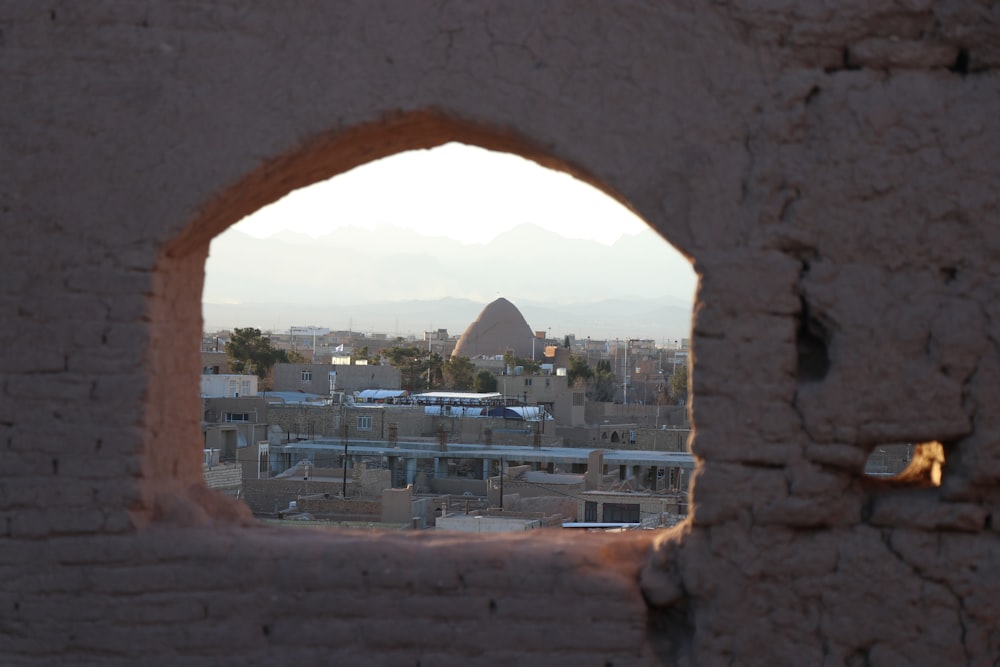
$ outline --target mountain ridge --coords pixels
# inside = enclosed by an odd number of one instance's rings
[[[419,334],[428,329],[446,328],[459,335],[487,304],[502,294],[519,308],[534,329],[591,336],[666,338],[688,337],[695,282],[690,263],[651,230],[622,237],[611,247],[595,241],[565,238],[527,222],[504,232],[487,244],[464,244],[452,238],[424,236],[406,228],[382,226],[372,230],[349,226],[318,238],[286,231],[261,240],[233,228],[213,240],[206,268],[203,308],[207,327],[230,328],[235,326],[284,327],[309,323],[346,330],[354,319],[357,330]]]

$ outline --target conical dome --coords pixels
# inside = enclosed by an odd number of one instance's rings
[[[453,356],[463,356],[471,358],[485,355],[490,356],[503,354],[508,350],[512,350],[515,356],[523,358],[531,358],[533,333],[521,313],[511,302],[504,298],[499,298],[486,306],[476,319],[470,325],[461,336],[453,352]]]

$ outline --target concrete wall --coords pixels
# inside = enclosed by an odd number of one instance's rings
[[[557,428],[556,433],[567,447],[600,447],[610,449],[621,449],[683,452],[688,450],[688,441],[690,430],[673,428],[659,429],[644,427],[634,424],[613,424],[613,425],[571,428]],[[631,434],[634,430],[635,442],[631,443]],[[612,434],[616,436],[616,440],[612,441]]]
[[[538,374],[540,375],[507,375],[498,377],[498,391],[510,397],[526,401],[530,405],[541,403],[546,404],[553,404],[559,401],[570,399],[566,376],[550,375]],[[538,354],[539,363],[548,363]]]
[[[371,405],[349,407],[340,405],[314,406],[290,404],[269,404],[266,416],[268,422],[280,427],[283,433],[305,438],[325,436],[335,438],[344,436],[343,425],[346,421],[348,428],[347,436],[351,440],[385,440],[389,438],[389,426],[395,422],[399,437],[418,436],[430,432],[432,420],[423,413],[423,409],[418,407],[381,406]],[[369,416],[371,420],[359,421],[360,416]]]
[[[577,388],[570,391],[559,401],[553,407],[553,414],[556,423],[562,427],[579,427],[583,426],[587,423],[586,414],[586,407],[587,403],[586,394],[583,389]]]
[[[439,530],[480,534],[485,533],[510,533],[523,532],[540,529],[542,525],[540,520],[536,519],[507,518],[488,516],[458,515],[437,518],[435,528]]]
[[[646,424],[650,426],[663,425],[675,427],[688,427],[687,407],[672,405],[642,405],[633,403],[627,404],[587,401],[586,406],[586,424],[597,424],[607,420],[611,422],[632,422]]]
[[[309,438],[322,436],[335,437],[342,435],[342,412],[340,406],[314,406],[294,404],[268,404],[265,418],[268,424],[272,424],[279,427],[284,440],[290,438]]]
[[[328,493],[332,496],[338,496],[342,490],[342,484],[334,481],[303,480],[301,477],[292,479],[243,479],[243,501],[254,514],[265,515],[276,514],[289,506],[290,501],[295,501],[300,497],[308,495]],[[348,493],[350,496],[350,479]]]
[[[234,463],[222,463],[211,466],[206,466],[203,471],[205,482],[208,488],[217,490],[228,495],[238,496],[241,495],[241,486],[243,475],[243,470],[241,465]]]
[[[997,632],[1000,480],[1000,338],[995,259],[999,251],[1000,37],[992,4],[980,2],[753,3],[445,2],[281,3],[60,0],[44,3],[0,2],[0,392],[0,565],[6,574],[0,604],[1,662],[20,665],[416,664],[435,665],[993,664],[1000,650]],[[699,460],[690,521],[667,535],[602,539],[547,533],[530,537],[322,534],[253,526],[240,506],[206,489],[202,479],[199,388],[202,274],[210,240],[240,218],[291,191],[381,157],[454,140],[514,152],[594,183],[642,216],[691,259],[700,279],[691,338],[693,451]],[[944,442],[940,487],[913,476],[890,487],[862,476],[864,461],[880,443]],[[643,287],[653,291],[661,278],[650,268]]]
[[[503,495],[505,507],[508,496],[517,496],[522,499],[562,496],[576,497],[585,487],[582,481],[578,484],[562,484],[530,483],[513,479],[505,479],[503,485]],[[491,506],[498,506],[501,498],[499,476],[488,479],[487,493]]]
[[[413,489],[409,484],[405,489],[386,489],[382,491],[381,502],[381,521],[385,523],[409,523],[413,515],[412,503],[413,497]]]
[[[475,496],[485,496],[487,493],[487,481],[479,479],[441,478],[431,478],[426,480],[426,483],[432,493],[444,495],[451,494],[451,495],[460,496],[467,492]]]
[[[222,397],[202,398],[202,420],[209,423],[245,423],[243,422],[227,422],[227,413],[247,414],[250,423],[259,423],[266,422],[266,415],[267,403],[263,397],[255,396],[241,397],[228,398]]]
[[[231,373],[229,366],[228,358],[225,352],[207,351],[203,350],[201,353],[201,360],[203,373],[226,374]]]
[[[256,397],[258,393],[258,379],[256,375],[223,374],[203,374],[200,378],[200,396],[216,398],[221,397],[227,398],[236,397]]]
[[[392,366],[296,363],[279,363],[273,367],[273,391],[300,391],[326,396],[330,395],[330,372],[336,371],[336,389],[349,394],[366,389],[399,389],[401,380],[400,371]],[[303,371],[307,372],[308,380],[303,380]]]
[[[382,521],[382,504],[379,499],[363,498],[351,498],[345,499],[337,497],[332,494],[329,498],[313,495],[301,498],[297,502],[297,506],[300,511],[309,513],[320,519],[343,521],[364,521],[377,523]]]

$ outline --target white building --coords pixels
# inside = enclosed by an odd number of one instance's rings
[[[201,398],[212,398],[253,397],[258,396],[258,377],[254,375],[220,374],[216,375],[207,374],[201,376]]]

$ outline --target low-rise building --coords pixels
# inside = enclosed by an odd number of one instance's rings
[[[259,381],[257,375],[229,374],[201,374],[200,379],[200,395],[205,398],[234,397],[250,397],[257,396]]]
[[[336,392],[350,393],[368,389],[399,389],[401,385],[401,375],[399,370],[389,365],[384,365],[289,363],[279,363],[274,366],[272,388],[280,392],[292,392],[296,391],[328,396]]]

